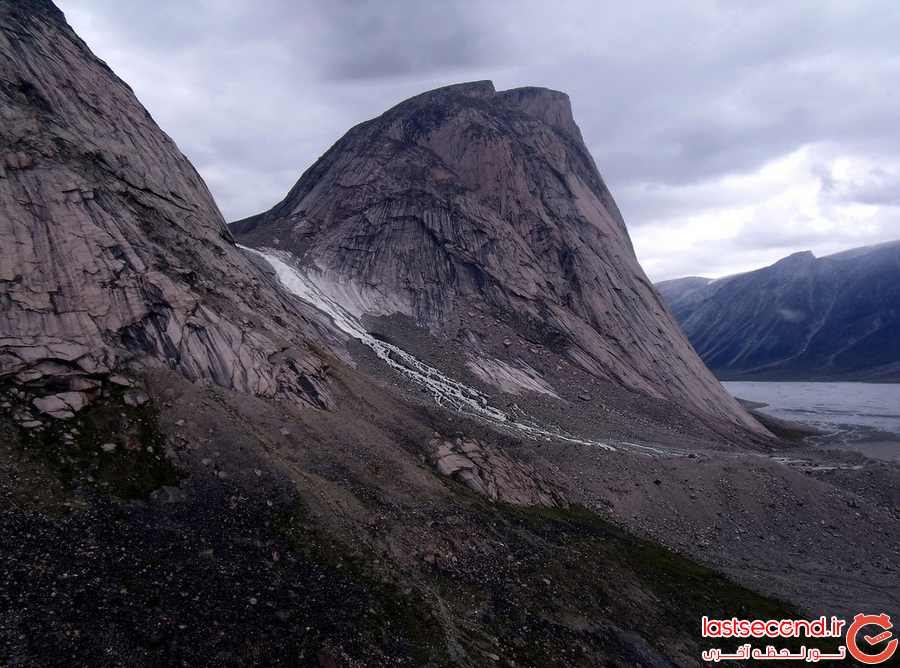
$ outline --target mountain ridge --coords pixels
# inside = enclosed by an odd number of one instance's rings
[[[817,258],[811,251],[797,252],[761,269],[718,279],[676,279],[659,283],[658,288],[699,354],[721,379],[815,380],[865,380],[895,382],[900,378],[900,349],[890,332],[900,321],[897,305],[900,295],[894,286],[900,277],[900,240],[848,250]]]
[[[883,584],[896,570],[898,467],[778,441],[576,370],[564,330],[532,328],[470,293],[448,303],[453,319],[433,335],[396,309],[408,306],[383,283],[314,283],[323,276],[284,251],[237,248],[200,176],[129,91],[78,39],[49,0],[0,0],[0,396],[0,665],[190,666],[486,666],[701,665],[700,616],[795,618],[809,611],[843,614],[890,608],[892,591]],[[537,141],[517,147],[547,180],[526,203],[579,213],[555,168],[585,165],[559,129],[514,109],[503,120],[535,134]],[[589,306],[597,279],[618,295],[623,314],[597,314],[601,324],[641,312],[633,337],[644,336],[647,288],[621,268],[633,261],[607,209],[604,266],[570,302]],[[564,288],[586,263],[571,251],[560,259],[562,278],[490,288],[496,302],[528,306],[527,296]],[[525,217],[536,233],[489,269],[534,278],[530,254],[566,231]],[[452,234],[455,225],[422,227],[411,209],[388,220],[392,231],[424,229],[453,248],[454,258],[483,259]],[[422,179],[421,162],[388,167],[421,191],[435,177],[450,195],[469,189],[445,163]],[[489,201],[467,203],[485,215],[517,202],[490,180]],[[341,198],[370,183],[364,168],[332,183]],[[479,372],[511,385],[511,393],[466,384]],[[350,235],[346,259],[365,267],[367,245]],[[416,134],[437,117],[426,105],[414,123],[396,130]],[[574,217],[562,227],[590,236],[592,223]],[[552,404],[552,421],[529,420],[529,411]],[[560,122],[556,97],[539,111]],[[504,177],[507,165],[498,159],[484,171]],[[418,249],[391,236],[392,250]],[[587,421],[591,438],[571,438]],[[476,122],[471,137],[493,136]],[[400,157],[429,155],[422,146]],[[847,586],[847,563],[857,576]]]

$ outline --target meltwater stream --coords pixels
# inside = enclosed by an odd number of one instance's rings
[[[381,340],[370,334],[359,319],[334,299],[330,297],[308,276],[279,257],[273,252],[263,252],[240,245],[243,250],[254,253],[266,260],[287,290],[327,315],[338,329],[369,347],[384,363],[431,395],[435,403],[465,415],[486,421],[501,429],[535,440],[548,441],[559,441],[595,447],[610,451],[622,450],[634,452],[645,456],[680,457],[687,456],[687,452],[667,447],[646,445],[625,441],[615,441],[614,445],[606,442],[579,438],[556,427],[545,427],[530,419],[511,415],[491,405],[486,395],[476,389],[452,379],[399,347]],[[834,464],[824,468],[815,462],[799,459],[790,459],[773,455],[758,454],[785,465],[806,470],[824,470],[828,468],[860,468],[849,464]]]
[[[286,289],[330,317],[339,329],[372,349],[376,355],[390,367],[430,393],[436,403],[460,413],[487,421],[499,427],[532,439],[549,441],[553,440],[593,446],[608,450],[616,450],[614,446],[604,442],[582,439],[553,428],[544,428],[531,421],[522,421],[491,405],[485,395],[476,389],[454,380],[398,347],[372,336],[365,328],[359,319],[322,291],[310,278],[275,255],[240,245],[243,250],[255,253],[265,259],[271,266]],[[628,443],[629,448],[650,453],[665,454],[660,449]]]

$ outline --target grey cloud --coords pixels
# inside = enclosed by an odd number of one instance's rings
[[[500,62],[500,52],[492,38],[491,26],[482,21],[477,3],[469,2],[447,3],[422,2],[390,3],[337,2],[324,4],[322,30],[316,37],[324,56],[323,73],[325,78],[357,80],[417,75],[488,66]],[[346,48],[333,48],[341,44]]]
[[[784,226],[781,222],[767,226],[756,223],[746,224],[735,238],[704,240],[677,254],[663,253],[655,255],[652,262],[647,268],[653,280],[658,281],[690,275],[714,277],[739,273],[769,265],[786,256],[799,251],[810,250],[820,257],[858,246],[871,245],[896,239],[900,236],[900,216],[888,215],[878,225],[862,234],[853,225],[836,232],[832,230],[824,231],[802,226]],[[670,232],[662,228],[661,235]]]
[[[900,172],[892,172],[880,167],[876,167],[862,174],[850,179],[837,178],[829,168],[822,168],[820,176],[824,191],[833,201],[864,204],[874,206],[884,206],[893,207],[900,206]]]
[[[893,0],[865,0],[853,3],[720,1],[711,3],[675,3],[638,0],[627,3],[456,0],[440,3],[405,0],[366,1],[217,0],[57,0],[84,38],[135,90],[162,127],[173,136],[207,180],[227,218],[236,219],[273,205],[307,167],[351,126],[418,92],[455,81],[491,78],[499,88],[540,84],[569,92],[586,141],[632,228],[646,228],[670,217],[723,205],[728,193],[715,187],[725,175],[748,173],[805,145],[828,145],[837,153],[864,155],[874,161],[900,161],[900,135],[895,130],[900,102],[892,87],[900,74],[895,35],[900,34],[900,5]],[[844,195],[890,205],[889,192],[873,183]],[[684,273],[690,273],[690,258],[683,258]]]
[[[729,244],[737,248],[752,248],[762,250],[776,250],[788,253],[796,251],[809,250],[820,244],[823,238],[834,239],[833,233],[824,234],[809,226],[811,221],[807,220],[791,225],[766,226],[755,224],[749,224],[744,226],[738,235],[729,240]]]

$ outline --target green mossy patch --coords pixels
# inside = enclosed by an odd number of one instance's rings
[[[704,615],[716,619],[788,619],[803,618],[799,611],[787,603],[761,595],[735,583],[709,568],[653,542],[634,536],[587,509],[575,506],[567,509],[551,508],[509,508],[514,522],[541,537],[547,546],[544,563],[551,576],[577,583],[579,599],[585,603],[585,612],[602,613],[621,627],[636,631],[660,652],[680,646],[691,654],[701,648],[718,646],[731,651],[746,641],[759,648],[774,642],[765,640],[719,641],[702,639],[701,619]],[[838,645],[832,641],[784,640],[773,644],[795,650],[801,645],[815,646],[825,651],[835,651]],[[690,648],[692,639],[697,647]]]
[[[123,499],[142,499],[161,486],[177,486],[180,474],[165,456],[166,441],[158,426],[158,414],[151,401],[139,406],[129,406],[123,399],[124,391],[116,387],[67,420],[44,419],[45,426],[42,430],[20,428],[20,442],[28,455],[46,464],[55,477],[70,489],[77,485],[88,485]]]
[[[595,545],[600,553],[628,568],[667,605],[683,611],[696,610],[708,615],[766,618],[796,615],[797,611],[787,604],[757,594],[732,582],[714,571],[660,545],[634,536],[585,508],[577,506],[566,509],[552,508],[514,509],[514,513],[535,532],[553,541],[563,536],[568,536],[577,542]],[[699,618],[686,620],[699,628]]]
[[[508,556],[467,559],[385,576],[376,554],[352,551],[317,527],[302,505],[279,515],[273,525],[299,557],[324,569],[328,577],[352,583],[341,608],[367,610],[368,614],[348,616],[340,622],[353,631],[361,645],[380,644],[390,654],[407,656],[417,665],[451,665],[454,644],[476,662],[497,655],[496,665],[594,666],[599,657],[613,665],[642,663],[647,652],[673,660],[699,660],[701,650],[716,646],[731,650],[742,644],[704,640],[701,636],[700,617],[764,619],[798,617],[798,612],[787,604],[750,591],[706,567],[654,543],[636,537],[585,508],[526,508],[494,504],[466,495],[459,510],[473,529],[473,541],[488,537],[509,550]],[[786,640],[778,646],[795,649],[802,643],[832,650],[828,644]]]
[[[327,577],[342,583],[347,596],[340,603],[340,614],[345,617],[336,619],[334,623],[346,627],[346,638],[354,638],[357,646],[381,646],[388,655],[408,656],[412,665],[447,666],[453,665],[448,655],[445,632],[432,607],[421,596],[421,592],[404,584],[401,578],[388,575],[381,578],[372,564],[378,562],[378,557],[367,550],[354,552],[315,526],[302,502],[298,501],[292,509],[278,513],[273,524],[275,531],[286,541],[297,557],[323,570]]]

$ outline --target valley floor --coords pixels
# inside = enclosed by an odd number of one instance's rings
[[[507,665],[511,666],[700,665],[699,616],[793,616],[803,612],[836,614],[897,608],[898,490],[896,465],[794,446],[782,451],[723,451],[686,440],[677,455],[558,442],[528,443],[423,401],[410,403],[401,377],[386,376],[376,388],[363,373],[338,365],[333,379],[343,388],[343,411],[300,411],[216,389],[192,385],[165,371],[147,376],[149,404],[125,409],[111,390],[104,405],[88,409],[75,422],[41,431],[22,429],[4,412],[0,453],[0,492],[6,500],[0,518],[4,585],[0,594],[0,658],[4,665],[350,665]],[[555,507],[521,508],[474,493],[459,475],[436,476],[431,443],[436,436],[476,441],[506,466],[532,474],[559,500]],[[530,479],[499,476],[514,491]]]

